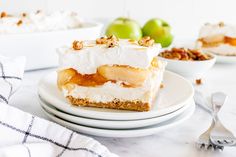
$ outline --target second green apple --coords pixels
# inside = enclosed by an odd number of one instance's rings
[[[169,24],[163,20],[158,18],[154,18],[146,22],[147,23],[143,26],[142,33],[143,31],[143,36],[149,36],[154,39],[156,43],[160,43],[162,46],[163,47],[167,47],[172,43],[173,39],[173,35],[171,33],[171,28]]]

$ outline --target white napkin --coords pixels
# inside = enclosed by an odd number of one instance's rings
[[[32,143],[28,144],[24,143],[26,144],[22,144],[5,147],[0,148],[0,157],[22,157],[33,156],[50,157],[54,155],[55,157],[54,153],[55,153],[53,148],[51,144],[47,143]]]
[[[91,138],[81,135],[73,131],[59,125],[40,118],[27,113],[15,108],[8,105],[9,100],[12,95],[19,86],[23,75],[24,64],[25,60],[23,57],[12,59],[6,58],[0,56],[0,125],[0,157],[17,157],[15,156],[23,157],[27,156],[32,157],[45,157],[49,156],[58,157],[62,156],[65,157],[77,156],[82,157],[117,157],[117,155],[110,153],[108,149],[96,141]]]

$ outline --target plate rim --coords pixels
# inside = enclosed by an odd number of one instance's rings
[[[176,126],[180,124],[191,117],[193,114],[195,110],[196,106],[193,100],[192,101],[193,105],[190,105],[189,109],[183,113],[173,120],[171,119],[166,122],[161,123],[162,125],[159,124],[147,127],[140,128],[134,129],[125,129],[121,130],[94,128],[84,126],[68,122],[56,117],[51,115],[45,111],[43,110],[44,113],[53,121],[61,125],[84,134],[96,136],[105,137],[125,138],[134,137],[139,137],[151,135],[155,134],[159,132],[170,128]],[[73,128],[76,127],[76,129]]]
[[[154,125],[161,123],[176,117],[177,116],[181,114],[190,107],[191,104],[192,106],[191,102],[187,102],[187,104],[179,109],[168,114],[162,116],[145,119],[135,120],[130,120],[126,121],[120,120],[122,121],[114,120],[116,121],[98,119],[94,119],[72,115],[68,113],[66,113],[57,109],[53,106],[49,104],[43,100],[39,97],[39,102],[42,109],[60,118],[73,123],[80,125],[97,128],[112,129],[128,129],[139,128]]]
[[[66,102],[64,102],[59,99],[55,99],[55,97],[52,98],[52,96],[45,94],[44,89],[42,89],[45,78],[50,77],[50,75],[56,75],[56,71],[54,71],[41,78],[41,79],[38,84],[38,93],[42,98],[55,107],[65,112],[83,117],[94,118],[98,119],[115,120],[127,120],[144,119],[165,115],[167,109],[157,110],[158,111],[138,112],[133,111],[135,112],[122,113],[112,112],[112,116],[109,112],[101,112],[99,117],[95,116],[98,112],[96,111],[87,110],[83,110],[83,107],[77,107],[76,111],[73,106]],[[192,86],[191,82],[180,75],[176,74],[176,73],[165,70],[164,74],[171,75],[185,81],[186,85],[187,83],[188,85],[191,90],[191,91],[186,99],[182,100],[178,104],[174,106],[171,112],[172,112],[182,107],[189,101],[193,98],[194,92],[193,86]],[[68,107],[62,107],[65,106],[65,103],[68,104]]]

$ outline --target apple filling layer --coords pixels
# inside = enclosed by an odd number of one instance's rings
[[[202,44],[202,47],[206,47],[204,48],[211,47],[216,47],[222,44],[228,44],[232,46],[236,46],[236,38],[229,37],[222,35],[214,35],[216,36],[212,36],[198,39],[198,42],[199,40]]]
[[[104,66],[100,66],[97,70],[97,73],[93,74],[86,74],[82,75],[72,68],[64,70],[58,72],[58,84],[59,88],[69,83],[71,83],[76,84],[80,86],[93,87],[100,85],[102,85],[109,81],[115,83],[118,81],[122,82],[123,87],[136,87],[141,86],[149,75],[150,71],[150,69],[145,70],[141,69],[134,68],[126,66],[114,65],[113,66],[103,65]]]
[[[158,68],[158,63],[157,58],[154,58],[151,63],[151,65],[148,69],[134,68],[129,66],[123,65],[111,65],[113,66],[105,65],[101,66],[97,68],[97,72],[93,74],[81,74],[74,69],[72,68],[67,69],[59,71],[58,74],[58,78],[57,82],[60,89],[65,85],[69,83],[76,84],[80,86],[93,87],[105,84],[106,82],[110,81],[114,83],[119,82],[117,81],[122,82],[123,87],[137,87],[142,86],[142,85],[147,78],[152,72],[154,70]]]

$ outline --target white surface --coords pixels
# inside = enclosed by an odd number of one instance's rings
[[[0,35],[0,41],[1,55],[12,57],[17,56],[25,56],[27,60],[26,69],[27,70],[35,69],[39,69],[47,67],[55,67],[58,63],[58,56],[56,52],[56,48],[66,44],[71,45],[74,40],[85,40],[85,39],[89,40],[99,37],[102,29],[102,25],[97,23],[92,22],[84,23],[85,27],[64,31],[42,32],[36,33],[20,34]]]
[[[166,71],[164,74],[163,83],[165,86],[165,88],[161,89],[157,99],[154,103],[153,108],[148,112],[139,112],[120,110],[116,110],[100,108],[84,107],[77,107],[70,105],[62,95],[57,86],[56,81],[56,72],[51,73],[47,75],[40,81],[38,90],[39,94],[43,99],[51,104],[55,107],[65,112],[84,117],[94,118],[98,119],[121,120],[127,120],[142,119],[154,117],[163,115],[174,111],[182,107],[192,98],[193,94],[193,88],[190,82],[186,80],[182,77],[174,73]],[[178,90],[181,89],[181,92]]]
[[[122,121],[114,120],[116,121],[109,120],[105,120],[93,119],[76,116],[69,114],[68,114],[57,109],[43,100],[39,98],[40,105],[44,108],[43,109],[50,113],[67,121],[86,126],[99,128],[114,129],[128,129],[144,127],[156,124],[155,125],[168,120],[179,115],[184,112],[188,107],[189,109],[189,105],[193,105],[192,104],[188,102],[185,106],[173,112],[162,116],[150,118],[150,119],[133,120],[127,121]]]
[[[198,156],[207,157],[235,157],[236,151],[235,147],[226,147],[223,152],[212,152],[198,151],[195,146],[195,142],[200,134],[207,129],[211,122],[210,116],[204,111],[197,107],[194,114],[190,119],[179,125],[168,130],[150,136],[135,138],[108,138],[92,136],[93,137],[106,146],[113,152],[123,157],[155,157],[160,156],[171,157],[175,156],[186,157],[200,157]],[[229,95],[229,99],[223,109],[220,117],[224,122],[226,127],[230,129],[236,134],[236,122],[236,95],[235,91],[236,87],[235,83],[236,73],[236,65],[232,65],[216,64],[203,78],[203,85],[199,87],[205,96],[209,96],[212,92],[222,91]],[[12,98],[10,102],[12,105],[23,110],[44,118],[49,119],[42,110],[38,101],[37,86],[39,79],[53,70],[41,70],[43,71],[27,72],[25,75],[22,87]],[[228,120],[225,119],[227,116]]]
[[[52,11],[64,9],[78,11],[83,17],[92,18],[115,18],[118,16],[129,16],[138,20],[141,24],[153,17],[159,17],[165,19],[170,22],[173,28],[173,33],[178,36],[185,37],[196,37],[200,28],[204,23],[209,22],[214,22],[225,21],[228,23],[236,23],[234,18],[236,1],[234,0],[226,0],[228,1],[220,0],[180,0],[176,1],[170,0],[150,0],[146,1],[142,0],[118,0],[114,1],[106,0],[100,0],[98,1],[90,0],[35,0],[1,0],[1,10],[12,11],[16,12],[29,10],[32,11],[39,9],[42,9],[50,12]]]
[[[168,62],[167,63],[166,69],[167,69],[174,72],[179,74],[185,77],[198,78],[199,78],[203,75],[214,65],[216,61],[216,57],[213,58],[209,60],[201,61],[182,61],[178,60],[168,59],[161,57],[159,57],[160,60]]]
[[[69,45],[71,47],[65,46],[58,49],[59,53],[59,65],[61,69],[65,69],[72,68],[76,70],[82,74],[93,74],[97,72],[98,67],[105,65],[127,65],[132,67],[146,69],[151,66],[152,59],[158,55],[161,49],[161,44],[154,44],[154,46],[148,47],[141,46],[138,44],[131,43],[127,40],[122,39],[118,41],[118,45],[112,48],[107,48],[106,44],[96,44],[96,38],[92,39],[94,40],[89,41],[85,41],[83,49],[79,50],[75,50]]]
[[[94,128],[76,124],[66,121],[55,116],[45,111],[46,115],[51,119],[56,122],[62,125],[72,129],[81,133],[98,136],[107,137],[118,137],[123,138],[134,137],[138,137],[150,135],[155,134],[159,132],[170,128],[180,124],[181,123],[188,119],[193,113],[195,108],[195,104],[192,99],[191,104],[183,113],[178,116],[174,118],[164,122],[160,124],[153,125],[151,126],[134,129],[121,129],[123,130],[115,129],[108,129]]]

